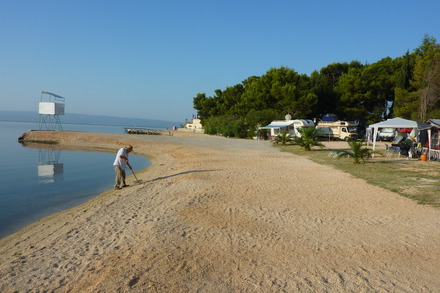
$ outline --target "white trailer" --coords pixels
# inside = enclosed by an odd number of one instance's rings
[[[298,137],[301,137],[301,135],[298,131],[299,128],[306,127],[314,127],[315,125],[313,121],[312,120],[296,119],[294,120],[277,120],[273,121],[268,125],[261,127],[257,128],[259,129],[263,129],[270,130],[270,133],[268,135],[269,138],[275,138],[276,136],[284,131],[287,131],[287,133]]]
[[[357,129],[358,123],[351,121],[321,121],[317,123],[317,128],[321,133],[320,137],[331,139],[337,139],[348,140],[358,138]]]

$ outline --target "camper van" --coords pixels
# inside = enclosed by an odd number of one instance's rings
[[[317,123],[317,128],[321,133],[322,138],[335,139],[348,140],[358,138],[357,129],[358,124],[354,122],[348,121],[338,121],[321,121]]]
[[[269,125],[261,127],[258,128],[261,129],[265,129],[271,131],[268,135],[269,138],[275,138],[276,136],[284,131],[287,131],[287,133],[298,137],[302,137],[298,130],[299,128],[304,127],[314,127],[315,125],[313,121],[311,120],[295,119],[297,120],[278,120],[272,121]]]

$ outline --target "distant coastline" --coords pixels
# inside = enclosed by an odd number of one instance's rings
[[[61,122],[64,124],[87,124],[98,125],[142,127],[148,127],[162,129],[170,129],[174,126],[178,127],[185,122],[178,122],[159,120],[135,118],[120,117],[95,115],[72,113],[67,113],[61,117]],[[33,122],[38,123],[39,119],[39,113],[32,111],[16,111],[0,110],[0,121],[23,122]]]

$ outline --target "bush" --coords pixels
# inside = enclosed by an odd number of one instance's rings
[[[225,116],[212,117],[205,120],[203,125],[205,130],[206,135],[207,134],[215,135],[219,134],[228,137],[232,137],[247,138],[247,127],[243,119],[236,117],[232,117],[227,115],[223,115]]]
[[[340,158],[344,156],[347,156],[353,159],[353,163],[356,164],[361,164],[361,160],[364,164],[366,161],[372,157],[373,152],[371,149],[362,147],[365,145],[363,141],[361,140],[362,141],[350,140],[352,141],[348,141],[348,143],[350,147],[350,151],[343,151],[338,154],[339,159]]]
[[[278,133],[274,140],[274,143],[279,144],[285,145],[294,141],[294,137],[293,135],[288,133],[287,130],[285,130],[280,133]]]

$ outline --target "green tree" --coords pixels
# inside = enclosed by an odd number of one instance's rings
[[[198,116],[203,120],[215,115],[218,113],[217,104],[214,98],[210,97],[206,97],[206,93],[198,93],[196,97],[194,97],[193,102],[194,107],[198,112]]]
[[[414,78],[411,84],[415,89],[415,96],[418,97],[419,104],[418,113],[418,118],[423,121],[426,121],[432,112],[436,113],[440,106],[440,59],[440,45],[436,43],[436,39],[425,35],[422,45],[415,51],[419,53],[416,59],[416,62],[414,70]]]
[[[393,106],[393,114],[398,117],[401,117],[407,119],[417,119],[417,111],[419,103],[418,98],[414,93],[414,89],[411,85],[411,81],[413,78],[413,71],[415,63],[416,54],[410,54],[408,50],[404,57],[396,59],[401,62],[401,66],[397,76],[396,82],[395,93],[395,100]]]
[[[338,83],[340,77],[348,71],[349,67],[349,63],[333,63],[323,68],[318,72],[316,71],[312,72],[310,80],[311,82],[312,91],[316,94],[317,98],[317,102],[314,109],[313,117],[320,117],[325,114],[330,113],[336,113],[337,108],[340,98],[341,94],[336,91],[335,89]]]
[[[403,57],[397,58],[396,57],[396,61],[401,63],[399,72],[398,72],[396,80],[396,87],[399,88],[408,90],[412,88],[410,82],[413,78],[413,72],[415,61],[415,54],[410,54],[408,50],[405,55]]]
[[[219,109],[219,115],[226,115],[224,114],[237,115],[242,116],[240,112],[240,108],[239,106],[242,102],[242,96],[244,92],[244,87],[241,83],[231,87],[227,87],[224,91],[219,90],[219,89],[215,91],[216,95],[215,99],[217,104],[217,108]]]
[[[405,71],[398,80],[395,91],[396,97],[394,113],[398,116],[409,119],[425,121],[430,118],[437,118],[440,114],[439,87],[440,80],[439,76],[440,66],[440,49],[435,38],[425,35],[420,46],[411,54],[406,54],[402,66],[401,71]]]
[[[401,117],[407,119],[414,120],[418,120],[418,116],[419,100],[415,93],[415,92],[400,88],[395,88],[395,94],[396,96],[394,106],[394,116]]]
[[[361,68],[355,67],[350,68],[347,74],[341,76],[338,83],[337,90],[341,93],[341,97],[339,107],[339,115],[348,120],[359,120],[363,123],[369,124],[387,117],[389,112],[389,106],[394,100],[394,95],[396,64],[391,58],[387,57],[373,64],[365,66]]]
[[[312,112],[313,107],[317,102],[317,96],[310,90],[310,81],[307,75],[301,75],[291,69],[284,67],[280,68],[273,68],[267,71],[266,74],[260,77],[253,77],[244,82],[245,88],[245,92],[243,95],[244,108],[249,110],[253,109],[258,111],[266,109],[272,109],[279,113],[291,113],[294,118],[307,118]]]

